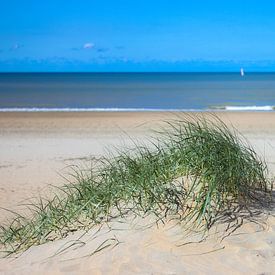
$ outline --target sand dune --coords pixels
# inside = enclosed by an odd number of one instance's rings
[[[94,227],[88,232],[76,232],[64,239],[33,247],[16,258],[0,259],[0,273],[7,274],[275,274],[275,208],[265,211],[254,221],[244,220],[244,224],[233,232],[225,230],[225,225],[221,224],[212,228],[206,240],[200,242],[203,237],[201,233],[185,236],[181,226],[171,221],[165,224],[154,224],[152,217],[138,218],[131,216],[123,220],[115,220],[107,224],[103,224],[102,228]],[[18,210],[19,203],[39,192],[48,192],[49,184],[62,185],[66,181],[60,177],[57,172],[64,173],[64,166],[73,164],[86,165],[90,158],[104,154],[106,145],[116,145],[125,146],[131,144],[130,136],[144,141],[149,129],[165,118],[173,117],[173,114],[157,113],[142,113],[46,114],[0,114],[0,207]],[[236,126],[252,144],[258,153],[265,156],[272,174],[275,175],[275,113],[219,113],[223,120]],[[0,220],[8,218],[11,214],[2,210]]]
[[[2,259],[0,271],[6,274],[40,274],[274,274],[275,266],[275,245],[275,217],[269,217],[264,224],[246,223],[240,228],[226,238],[221,241],[225,233],[220,231],[225,227],[219,226],[212,229],[208,238],[201,242],[197,242],[203,238],[199,233],[188,238],[183,238],[183,232],[181,227],[170,222],[164,225],[152,225],[150,219],[122,220],[123,223],[116,221],[109,224],[112,229],[104,225],[98,232],[98,227],[91,230],[87,233],[83,232],[78,232],[62,240],[31,248],[16,259]],[[194,243],[184,244],[191,239]]]

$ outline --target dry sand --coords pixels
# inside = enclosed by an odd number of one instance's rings
[[[170,222],[165,225],[145,227],[151,222],[149,218],[143,219],[130,217],[126,220],[113,222],[108,226],[104,225],[98,233],[96,227],[80,238],[83,232],[78,232],[64,239],[32,248],[16,259],[0,259],[0,273],[7,274],[275,274],[275,216],[262,214],[257,223],[247,222],[221,242],[221,237],[226,235],[222,225],[212,229],[210,236],[204,241],[181,245],[190,239],[201,240],[200,234],[184,238],[180,226]],[[45,194],[50,189],[49,185],[62,185],[66,182],[58,173],[65,174],[69,171],[68,165],[88,166],[92,158],[106,154],[106,148],[112,146],[130,146],[133,139],[145,141],[151,128],[156,128],[161,120],[175,117],[170,113],[0,113],[0,207],[15,210],[20,210],[19,204],[25,203],[27,199],[40,193]],[[275,113],[222,113],[218,114],[227,124],[233,124],[252,144],[258,153],[266,157],[271,173],[275,175]],[[2,209],[0,215],[1,222],[11,215]],[[110,246],[91,256],[103,243]]]

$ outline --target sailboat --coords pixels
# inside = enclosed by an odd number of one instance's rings
[[[244,74],[244,69],[242,67],[240,70],[240,74],[243,78]]]

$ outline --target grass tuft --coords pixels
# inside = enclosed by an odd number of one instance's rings
[[[216,221],[220,214],[236,205],[247,208],[255,202],[259,202],[264,196],[265,200],[271,193],[272,187],[267,177],[267,167],[264,161],[259,158],[255,152],[239,135],[236,131],[232,131],[220,120],[213,116],[210,120],[203,117],[183,115],[172,121],[166,122],[165,126],[152,141],[150,146],[143,146],[137,145],[130,151],[120,151],[112,157],[98,160],[89,173],[78,169],[73,170],[74,181],[58,189],[55,196],[51,200],[40,199],[31,207],[32,213],[29,218],[18,215],[6,225],[1,226],[0,233],[0,243],[8,254],[24,251],[29,247],[67,236],[70,232],[80,229],[87,229],[118,216],[123,218],[130,212],[143,216],[151,214],[155,215],[156,219],[165,222],[165,218],[172,217],[184,223],[201,228],[208,229]]]

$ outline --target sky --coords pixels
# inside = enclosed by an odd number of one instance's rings
[[[95,71],[205,71],[239,71],[241,66],[249,71],[275,71],[275,1],[235,0],[225,1],[219,0],[160,0],[156,1],[144,0],[101,0],[97,1],[89,0],[49,0],[45,1],[29,0],[10,0],[1,2],[0,17],[0,72],[9,72],[70,71],[74,72]]]

